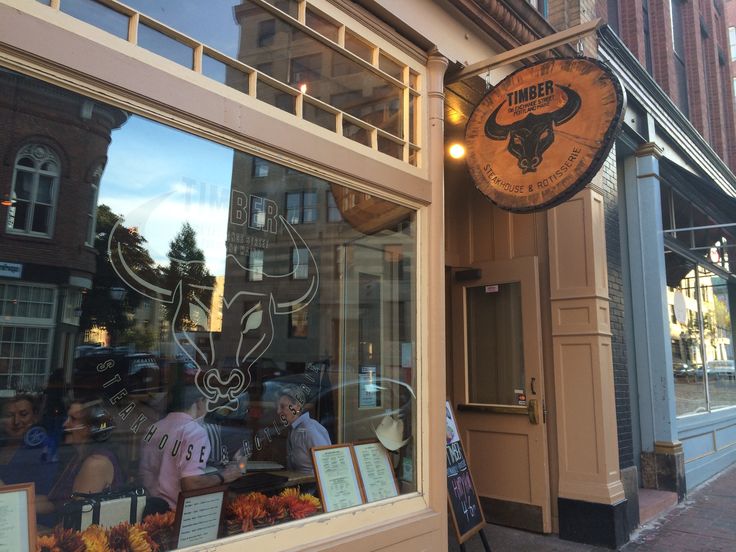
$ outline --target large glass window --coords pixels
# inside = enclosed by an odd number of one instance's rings
[[[40,543],[52,550],[59,539],[93,539],[101,549],[172,549],[181,544],[171,528],[181,493],[210,491],[224,513],[219,533],[229,535],[325,513],[310,454],[312,447],[376,440],[385,448],[401,494],[417,491],[416,416],[416,221],[410,208],[238,151],[102,104],[94,103],[95,125],[78,125],[77,118],[88,99],[12,72],[0,72],[0,97],[18,97],[5,121],[23,120],[0,135],[0,150],[19,135],[40,136],[63,147],[71,184],[59,198],[57,228],[50,240],[31,240],[8,231],[0,234],[3,269],[0,291],[0,385],[2,452],[12,461],[0,464],[2,483],[36,483]],[[84,505],[73,493],[127,492],[129,488],[145,489],[147,511],[123,508],[84,529],[93,519],[80,514]],[[59,174],[59,162],[45,151],[38,162],[33,151],[18,156],[16,181],[31,182],[28,204],[39,204],[39,178]],[[96,192],[95,224],[90,226],[89,183],[83,176],[100,158],[108,158]],[[10,230],[20,225],[18,185],[15,205],[0,212]],[[19,407],[31,413],[23,428],[9,422]],[[297,220],[291,221],[291,193],[298,199]],[[327,220],[328,200],[340,213]],[[81,479],[95,465],[93,477]],[[229,489],[222,503],[221,485]],[[94,251],[88,245],[92,226]],[[36,95],[22,96],[17,87]]]
[[[665,235],[665,257],[670,334],[676,397],[677,416],[702,413],[736,405],[736,374],[734,370],[733,340],[736,330],[731,321],[731,312],[736,305],[735,281],[730,262],[731,244],[736,243],[731,221],[723,222],[715,212],[705,212],[697,202],[682,195],[677,187],[668,183],[662,186],[662,216]]]
[[[700,413],[736,405],[736,375],[733,344],[734,328],[731,319],[734,289],[725,278],[668,249],[666,259],[668,284],[667,293],[670,312],[670,332],[676,395],[677,416]]]

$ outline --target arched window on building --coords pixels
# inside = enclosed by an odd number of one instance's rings
[[[60,176],[61,172],[59,158],[49,147],[41,144],[28,144],[19,151],[15,161],[11,194],[14,204],[9,210],[7,229],[12,232],[51,236],[52,231]]]

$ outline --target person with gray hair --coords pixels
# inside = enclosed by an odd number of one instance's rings
[[[287,441],[287,468],[292,471],[303,472],[313,472],[311,448],[319,446],[331,445],[331,441],[327,430],[316,420],[312,419],[304,407],[307,400],[306,394],[299,386],[287,385],[280,391],[276,406],[277,412],[282,424],[289,427],[289,433]]]

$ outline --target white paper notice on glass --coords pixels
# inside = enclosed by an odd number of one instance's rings
[[[355,444],[353,448],[366,497],[366,501],[370,503],[375,501],[398,496],[399,492],[397,484],[387,451],[378,441],[367,443]]]
[[[376,379],[377,373],[377,366],[361,366],[359,372],[359,408],[376,408],[380,406],[378,388]]]
[[[25,489],[16,491],[0,493],[0,552],[30,552],[32,546],[29,541],[28,514],[28,493]]]
[[[217,539],[224,497],[224,491],[215,492],[180,498],[179,503],[181,510],[181,521],[179,525],[177,548],[181,548],[208,543]]]
[[[325,512],[330,512],[359,505],[364,503],[351,451],[350,446],[333,446],[313,449],[313,460]]]

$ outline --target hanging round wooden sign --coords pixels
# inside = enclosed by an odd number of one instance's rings
[[[516,71],[504,79],[482,99],[473,112],[466,127],[467,164],[477,188],[501,208],[517,212],[528,212],[549,208],[566,200],[586,185],[602,166],[618,132],[626,98],[618,79],[607,66],[597,60],[581,57],[577,58],[546,60]]]

